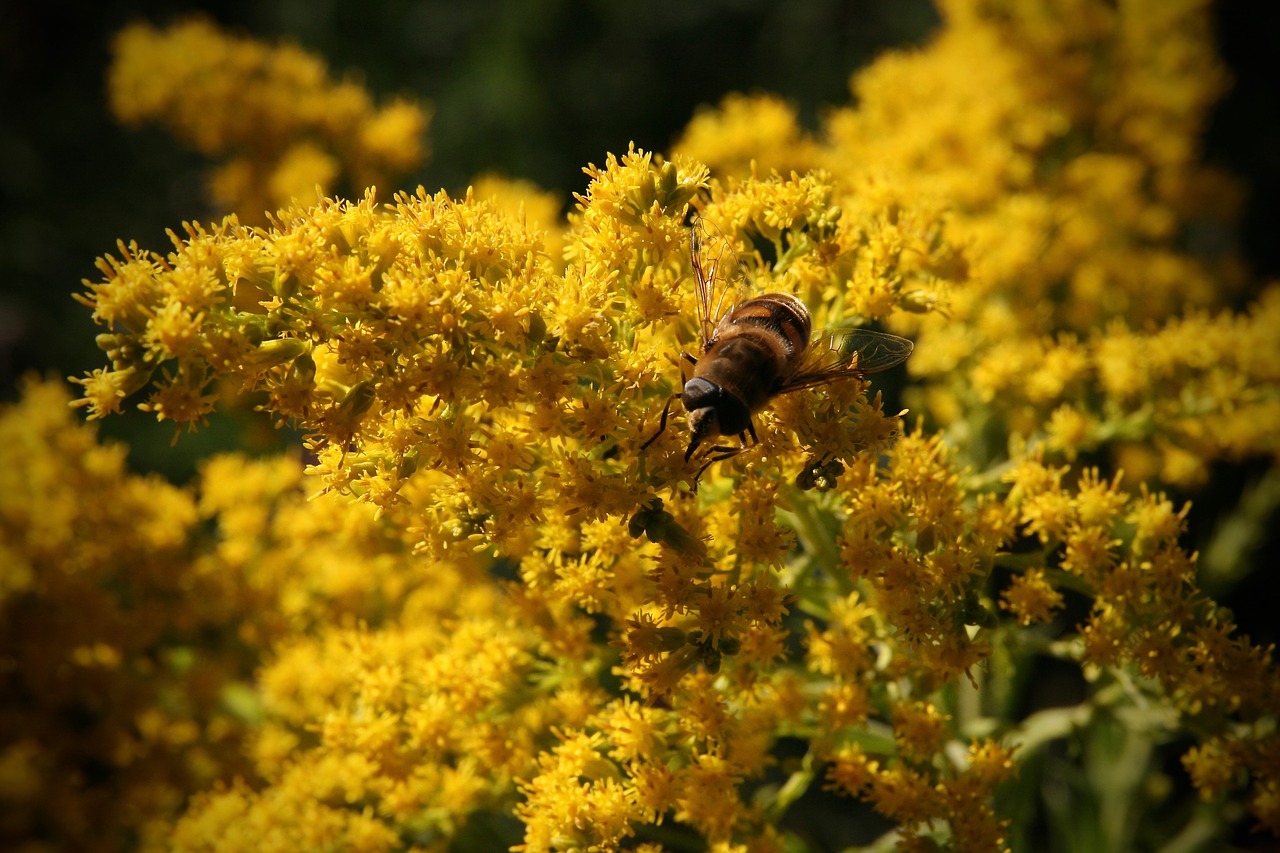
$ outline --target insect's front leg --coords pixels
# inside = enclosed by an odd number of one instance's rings
[[[682,397],[682,393],[678,392],[668,397],[661,414],[659,428],[655,434],[641,445],[640,450],[644,450],[660,437],[666,428],[669,415],[670,406],[673,401]]]
[[[667,423],[671,403],[676,399],[682,398],[681,392],[676,392],[669,397],[666,402],[660,420],[659,430],[648,440],[641,445],[640,450],[644,450],[654,442],[665,430]],[[690,363],[696,366],[698,360],[687,352],[682,351],[681,356]],[[681,387],[683,387],[686,381],[684,365],[681,365]]]

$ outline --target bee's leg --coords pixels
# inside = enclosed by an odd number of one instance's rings
[[[759,443],[758,437],[754,428],[754,424],[752,420],[748,420],[747,433],[741,433],[739,437],[744,449],[750,446],[753,446]],[[749,432],[751,441],[749,446],[746,440],[746,437]]]
[[[711,447],[707,452],[706,456],[710,459],[712,463],[727,460],[744,452],[748,448],[744,446],[736,446],[721,445]]]
[[[734,457],[748,449],[744,446],[717,445],[706,449],[701,457],[705,462],[695,475],[693,481],[693,490],[696,491],[698,481],[704,472],[714,464]]]
[[[651,438],[641,445],[640,449],[644,450],[658,438],[665,430],[669,414],[670,406],[673,400],[681,398],[682,394],[678,392],[669,397],[664,406],[660,421],[659,429]],[[681,355],[686,360],[692,364],[696,365],[697,360],[687,352],[682,351]],[[681,368],[681,388],[686,382],[684,365],[682,363]]]
[[[699,481],[702,475],[716,460],[713,459],[704,463],[694,476],[691,487],[691,492],[696,494]]]
[[[670,407],[672,401],[681,397],[681,393],[675,393],[668,398],[661,415],[659,427],[655,434],[641,445],[640,450],[644,450],[650,445],[665,431],[668,419]]]
[[[686,352],[682,351],[681,356],[691,364],[696,366],[697,363],[697,359]],[[683,388],[687,381],[685,370],[685,364],[680,364],[681,372],[681,387]]]

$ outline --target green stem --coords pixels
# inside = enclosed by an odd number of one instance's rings
[[[801,770],[794,771],[765,806],[764,810],[766,819],[769,823],[776,825],[790,807],[806,793],[816,777],[813,754],[810,750],[802,760]]]

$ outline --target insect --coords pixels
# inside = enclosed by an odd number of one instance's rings
[[[643,451],[665,431],[672,401],[679,397],[686,411],[690,440],[683,459],[688,462],[703,443],[720,436],[738,436],[740,447],[714,445],[706,451],[707,462],[697,476],[713,463],[732,457],[758,442],[753,417],[779,395],[886,370],[905,362],[914,348],[911,340],[867,329],[843,329],[811,339],[811,317],[806,305],[792,294],[766,293],[723,307],[727,294],[722,290],[717,295],[720,257],[707,257],[701,220],[691,227],[691,265],[696,285],[701,341],[698,357],[682,352],[682,358],[693,366],[693,376],[686,381],[682,364],[682,390],[667,399],[657,432],[640,447]]]

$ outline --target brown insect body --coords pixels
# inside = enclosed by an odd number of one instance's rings
[[[721,435],[755,434],[752,419],[777,393],[808,345],[811,323],[808,309],[796,298],[788,294],[772,293],[753,298],[729,311],[717,324],[711,339],[704,344],[702,357],[696,361],[693,378],[686,382],[680,395],[687,413],[692,439],[686,454],[687,460],[703,440]]]
[[[681,353],[694,367],[693,377],[683,382],[682,390],[667,400],[657,433],[641,446],[645,449],[664,432],[672,399],[680,398],[686,411],[691,437],[684,456],[687,462],[704,441],[722,435],[739,436],[741,447],[714,446],[707,453],[708,465],[735,455],[747,447],[747,437],[758,443],[752,417],[780,394],[886,370],[905,361],[913,349],[912,341],[892,335],[865,329],[840,330],[811,340],[811,315],[802,301],[787,293],[767,293],[732,304],[721,314],[713,315],[725,301],[724,293],[715,294],[720,256],[704,258],[700,222],[691,231],[692,268],[697,286],[702,343],[699,357]]]

